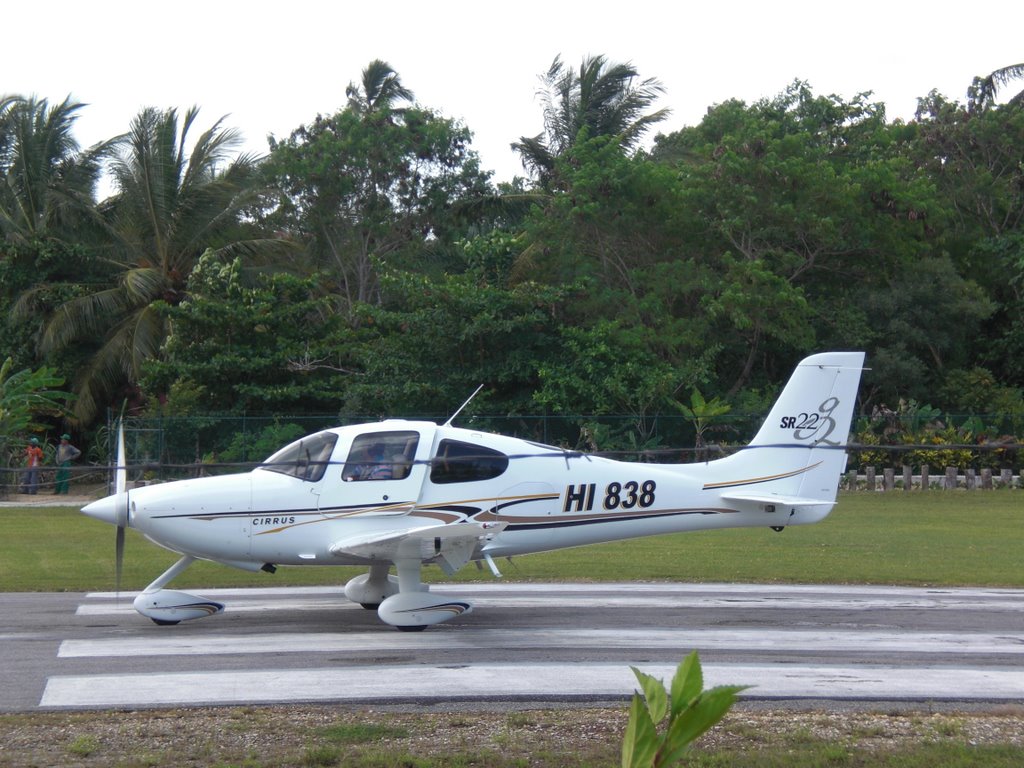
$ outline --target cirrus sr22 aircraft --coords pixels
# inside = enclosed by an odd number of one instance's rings
[[[694,530],[760,526],[776,528],[820,522],[835,504],[864,356],[860,351],[816,354],[801,361],[749,447],[727,457],[695,465],[622,462],[497,435],[428,422],[395,420],[323,430],[284,447],[251,472],[127,489],[122,431],[120,435],[116,493],[82,508],[85,514],[118,527],[118,567],[122,556],[125,526],[134,528],[154,542],[183,556],[134,600],[135,610],[159,624],[173,624],[222,612],[223,604],[164,587],[198,558],[248,570],[273,572],[278,565],[364,565],[369,571],[347,582],[345,597],[377,611],[381,620],[402,630],[419,630],[471,611],[468,601],[433,595],[420,579],[423,564],[438,564],[449,576],[472,561],[484,562],[500,577],[493,559],[628,538]]]

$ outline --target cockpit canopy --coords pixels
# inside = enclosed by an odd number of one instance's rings
[[[421,436],[419,431],[411,429],[367,431],[354,437],[340,469],[341,480],[348,482],[403,480],[409,477],[415,463]],[[485,481],[501,476],[509,467],[509,457],[500,451],[474,442],[445,438],[438,443],[436,452],[429,460],[429,480],[436,485]],[[325,477],[340,434],[335,431],[324,431],[306,437],[283,448],[267,459],[259,468],[316,483]]]

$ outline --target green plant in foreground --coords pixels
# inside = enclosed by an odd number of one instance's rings
[[[749,686],[720,686],[704,691],[701,665],[695,650],[679,664],[668,692],[662,682],[636,668],[631,667],[644,693],[634,693],[630,709],[629,720],[622,744],[622,768],[658,768],[675,764],[683,757],[695,740],[722,719],[736,700],[736,695]],[[667,722],[659,733],[658,725],[667,718]]]

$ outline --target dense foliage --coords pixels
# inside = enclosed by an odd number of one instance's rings
[[[887,430],[882,414],[934,408],[960,440],[1024,432],[1024,109],[1018,97],[999,105],[993,91],[1015,73],[976,81],[965,104],[934,92],[922,97],[915,120],[890,122],[869,95],[818,95],[803,81],[752,105],[734,99],[712,106],[699,124],[657,136],[650,152],[637,149],[642,135],[668,116],[654,109],[662,85],[597,55],[573,69],[557,58],[543,78],[544,131],[515,144],[532,176],[494,188],[472,149],[471,129],[420,103],[385,62],[372,61],[335,115],[319,115],[271,145],[265,159],[231,156],[238,135],[218,122],[192,140],[199,113],[142,109],[124,136],[82,151],[72,137],[80,105],[0,96],[0,357],[20,369],[45,367],[75,385],[76,428],[89,429],[110,407],[176,415],[205,413],[445,415],[482,383],[474,409],[491,414],[561,413],[626,416],[628,429],[598,435],[611,448],[644,443],[657,416],[691,414],[695,396],[738,414],[760,412],[802,355],[827,348],[865,349],[871,365],[861,392],[862,433],[882,443],[910,430]],[[111,174],[113,197],[97,201],[94,188],[104,166]],[[598,428],[582,416],[577,424],[592,441]]]

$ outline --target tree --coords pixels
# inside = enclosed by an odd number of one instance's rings
[[[75,416],[85,422],[91,421],[121,387],[135,385],[145,361],[158,357],[167,329],[163,315],[154,308],[157,301],[176,305],[185,297],[188,278],[200,254],[210,246],[220,254],[251,254],[280,249],[278,241],[246,237],[240,229],[239,212],[252,200],[255,158],[249,155],[232,156],[241,139],[237,131],[223,128],[221,118],[189,147],[189,134],[198,116],[198,108],[189,109],[180,122],[176,109],[161,111],[149,107],[138,114],[111,168],[117,193],[105,208],[109,223],[111,259],[116,272],[116,285],[89,291],[58,306],[46,322],[41,343],[43,353],[56,352],[80,340],[99,340],[77,378]],[[23,314],[29,310],[35,292],[28,292],[18,304]]]
[[[992,109],[972,114],[967,107],[933,92],[919,101],[916,117],[918,135],[913,146],[915,159],[953,209],[956,239],[966,243],[1018,230],[1024,225],[1024,168],[1021,164],[1021,147],[1024,142],[1024,110],[1009,108]],[[956,256],[959,260],[965,254],[962,244]]]
[[[543,362],[538,370],[539,386],[533,398],[535,403],[552,412],[564,414],[584,414],[588,416],[613,416],[628,415],[628,422],[610,430],[599,429],[598,423],[588,420],[580,425],[593,444],[585,447],[592,450],[612,450],[649,444],[654,433],[656,416],[671,409],[672,399],[681,382],[682,373],[656,354],[653,329],[603,320],[588,328],[563,327],[558,334],[557,347],[560,353]],[[639,436],[634,446],[628,446],[628,433]]]
[[[994,311],[994,304],[974,281],[961,277],[948,256],[924,257],[913,269],[894,277],[888,287],[861,290],[857,299],[871,319],[871,332],[868,342],[872,357],[872,371],[865,375],[864,399],[870,399],[870,387],[877,387],[883,402],[895,403],[901,398],[931,401],[935,391],[943,385],[947,372],[969,367],[975,356],[973,348],[982,324]]]
[[[992,342],[972,345],[977,351],[977,361],[989,368],[1006,383],[1024,387],[1024,366],[1020,365],[1021,313],[1024,304],[1024,168],[1020,161],[1024,146],[1024,110],[1016,105],[992,105],[976,111],[933,92],[919,102],[917,117],[918,136],[913,145],[913,157],[934,185],[949,214],[943,243],[959,273],[977,282],[995,306],[981,332]]]
[[[422,264],[425,256],[451,242],[460,232],[452,212],[454,202],[491,193],[476,154],[469,149],[471,134],[464,126],[422,107],[395,108],[396,102],[412,96],[386,64],[376,61],[364,71],[362,88],[349,85],[349,106],[331,117],[318,116],[310,125],[298,127],[285,141],[271,141],[271,154],[263,171],[277,193],[266,219],[272,226],[289,232],[307,245],[308,267],[331,275],[341,311],[349,314],[358,303],[380,302],[378,271],[384,265]]]
[[[361,374],[351,379],[344,394],[346,414],[445,415],[483,383],[486,389],[474,403],[489,403],[492,412],[515,413],[531,412],[531,397],[538,385],[538,365],[562,353],[557,341],[560,326],[564,323],[563,307],[570,288],[523,282],[509,288],[486,278],[495,261],[484,257],[475,266],[458,273],[432,277],[408,271],[390,270],[382,276],[383,303],[362,305],[357,308],[363,340],[355,349]],[[462,247],[478,256],[488,245],[464,243]],[[491,246],[500,251],[504,245],[491,241]]]
[[[0,173],[4,182],[0,187],[0,232],[7,244],[27,246],[46,238],[69,239],[76,228],[97,217],[94,201],[94,191],[103,163],[117,140],[102,143],[82,152],[72,134],[74,123],[84,105],[67,99],[51,108],[47,100],[14,96],[0,97]]]
[[[353,368],[349,355],[355,339],[331,310],[327,297],[319,290],[317,276],[303,279],[281,272],[244,279],[242,259],[225,261],[208,249],[192,271],[187,287],[187,298],[176,305],[164,304],[153,307],[167,318],[171,327],[161,359],[146,363],[142,383],[145,392],[159,393],[168,414],[187,415],[194,407],[205,412],[240,413],[288,413],[335,412]]]
[[[575,145],[584,130],[586,138],[612,137],[624,152],[634,149],[650,127],[668,116],[669,110],[663,109],[644,115],[664,91],[662,84],[653,77],[637,82],[639,74],[632,64],[611,63],[602,55],[584,57],[578,70],[569,69],[557,55],[549,69],[541,78],[543,88],[538,92],[543,104],[544,132],[533,137],[522,137],[511,145],[521,156],[524,167],[538,177],[544,187],[554,182],[555,160]]]
[[[969,109],[973,113],[980,112],[990,108],[994,105],[999,89],[1018,79],[1024,79],[1024,62],[1000,68],[984,77],[975,77],[967,92]],[[1007,105],[1019,106],[1024,104],[1024,89],[1008,99]]]
[[[34,420],[39,415],[61,415],[71,395],[58,389],[65,381],[51,368],[45,367],[34,370],[26,369],[14,371],[12,358],[7,358],[0,368],[0,438],[9,438],[31,430],[39,430],[43,426]]]
[[[116,144],[115,139],[81,151],[71,132],[83,106],[68,99],[52,107],[46,100],[9,96],[0,98],[0,359],[11,354],[20,365],[36,364],[38,323],[35,317],[11,318],[10,309],[18,296],[36,284],[59,284],[72,279],[87,282],[103,279],[108,272],[95,256],[104,228],[93,197],[101,165]],[[67,291],[49,289],[37,295],[33,306],[41,315],[52,309],[55,303],[71,297]],[[54,361],[61,370],[73,370],[74,358]]]
[[[392,113],[396,111],[395,103],[401,101],[414,102],[414,93],[401,84],[400,76],[384,61],[378,59],[373,61],[363,70],[360,85],[351,81],[346,90],[349,108],[362,115],[378,112]]]
[[[59,416],[65,414],[67,403],[72,395],[58,389],[65,381],[51,368],[45,366],[35,370],[27,369],[15,370],[13,361],[9,356],[0,367],[0,464],[7,466],[9,451],[15,439],[23,437],[27,432],[43,430],[46,426],[35,420],[42,416]]]
[[[728,387],[730,398],[746,387],[764,385],[781,363],[814,347],[861,347],[871,336],[871,319],[860,302],[850,300],[859,287],[868,292],[882,289],[936,247],[936,233],[946,213],[931,181],[914,161],[908,148],[915,133],[901,124],[886,124],[883,106],[861,93],[848,101],[835,96],[816,96],[807,84],[797,81],[778,96],[751,104],[730,100],[711,109],[699,125],[657,139],[652,158],[674,166],[680,177],[679,205],[700,225],[686,238],[692,258],[714,275],[701,304],[710,321],[709,336],[724,346],[719,367],[737,372]]]
[[[682,414],[694,427],[695,437],[695,461],[702,461],[707,459],[707,444],[705,440],[705,434],[715,419],[726,414],[731,410],[731,406],[724,402],[717,396],[708,401],[696,387],[692,392],[689,407],[681,402],[677,406]]]

